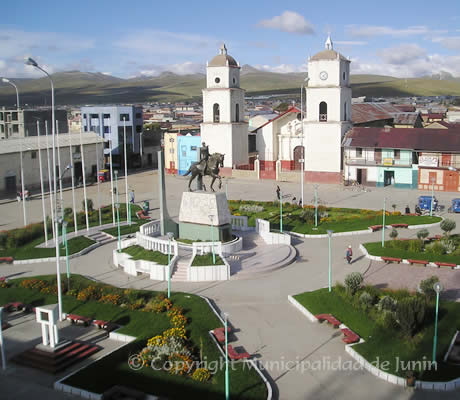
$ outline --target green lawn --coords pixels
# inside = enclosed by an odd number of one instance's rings
[[[361,336],[366,342],[352,347],[371,363],[388,361],[389,369],[385,371],[404,377],[406,371],[401,370],[401,362],[431,360],[433,347],[434,325],[434,307],[428,307],[424,328],[411,339],[404,338],[398,330],[385,329],[380,326],[363,311],[355,308],[343,298],[334,292],[335,288],[330,294],[327,289],[322,289],[312,292],[306,292],[293,297],[314,314],[323,313],[330,313]],[[441,361],[444,356],[455,333],[460,327],[460,303],[441,301],[439,314],[437,354],[438,370],[425,371],[417,375],[419,379],[435,381],[445,381],[460,377],[460,366],[447,365]]]
[[[460,264],[460,256],[456,255],[448,254],[438,255],[428,252],[415,252],[394,248],[382,247],[380,242],[364,243],[363,245],[366,249],[370,255],[377,256],[383,256],[407,259],[425,260],[433,262],[437,261],[442,262]]]
[[[63,296],[63,307],[65,312],[70,312],[93,318],[109,320],[125,326],[118,332],[138,337],[136,341],[85,368],[69,378],[64,383],[98,393],[101,393],[118,383],[155,395],[165,396],[169,399],[184,399],[184,391],[189,399],[207,399],[224,398],[225,368],[219,369],[209,382],[201,383],[180,376],[172,375],[162,371],[156,371],[146,367],[139,371],[133,371],[128,366],[128,357],[144,348],[147,339],[161,333],[170,327],[168,317],[163,313],[159,314],[140,311],[132,311],[119,307],[92,301],[82,302],[70,296]],[[204,300],[198,296],[190,294],[172,292],[171,299],[174,304],[183,307],[185,315],[188,319],[187,334],[196,350],[203,344],[203,358],[217,366],[221,355],[208,335],[208,331],[222,325]],[[235,363],[230,370],[230,394],[232,399],[266,399],[267,393],[266,388],[256,371],[243,368],[243,363]],[[0,304],[12,301],[21,301],[33,304],[34,306],[56,302],[56,296],[43,294],[35,290],[20,288],[0,288]],[[82,277],[74,275],[71,282],[71,287],[90,285],[100,285]],[[157,292],[135,291],[141,296],[154,296]],[[53,281],[54,277],[36,277]]]
[[[196,255],[193,260],[192,265],[193,266],[212,266],[213,264],[213,258],[212,253],[208,253],[204,255]],[[215,265],[224,265],[223,261],[219,255],[215,254]]]
[[[132,260],[143,260],[155,262],[162,265],[168,265],[168,255],[160,252],[156,251],[147,250],[142,247],[137,245],[133,245],[122,250],[122,252],[126,253],[132,256]],[[171,259],[175,256],[171,253]]]
[[[140,228],[140,226],[146,223],[152,221],[144,220],[138,220],[134,221],[133,219],[131,227],[130,225],[126,225],[120,226],[120,234],[121,236],[138,232]],[[117,226],[110,228],[103,230],[103,232],[104,232],[111,235],[115,237],[118,237],[118,228]]]
[[[303,208],[287,203],[283,203],[283,230],[295,232],[303,234],[326,234],[328,229],[337,232],[343,232],[359,230],[366,230],[370,226],[382,224],[382,215],[378,215],[382,211],[344,208],[337,208],[318,206],[318,226],[315,227],[314,220],[310,223],[304,222],[300,217]],[[235,215],[248,216],[248,226],[255,226],[255,221],[258,217],[269,221],[273,230],[280,230],[280,208],[279,204],[271,202],[249,201],[231,201],[229,203],[230,212]],[[385,216],[385,225],[389,225],[395,223],[406,223],[410,225],[415,225],[436,223],[441,221],[440,217],[420,216],[392,215]],[[264,207],[263,211],[257,213],[244,211],[240,209],[240,205],[258,205]],[[327,217],[321,218],[324,213],[327,213]]]
[[[34,247],[44,242],[44,238],[39,238],[23,246],[4,250],[0,250],[0,257],[10,256],[17,260],[33,259],[42,258],[55,257],[55,247],[49,248],[38,248]],[[76,253],[88,247],[96,242],[84,236],[80,236],[68,240],[68,245],[69,255]],[[61,245],[60,248],[60,255],[65,257],[65,247]]]

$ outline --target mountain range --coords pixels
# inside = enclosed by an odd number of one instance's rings
[[[202,90],[206,84],[205,74],[178,75],[171,72],[163,72],[158,77],[142,76],[126,79],[96,72],[67,71],[52,74],[55,90],[56,105],[70,105],[124,103],[140,103],[160,101],[167,102],[201,100]],[[460,80],[445,72],[436,75],[418,78],[400,78],[378,75],[351,75],[352,96],[393,97],[451,95],[460,96]],[[278,73],[262,71],[245,64],[241,69],[241,87],[246,90],[246,96],[274,94],[283,94],[300,97],[300,87],[305,84],[306,73]],[[36,79],[10,79],[18,85],[21,104],[36,105],[46,105],[51,104],[50,83],[47,77]],[[0,105],[13,106],[16,101],[15,91],[10,85],[0,82]]]

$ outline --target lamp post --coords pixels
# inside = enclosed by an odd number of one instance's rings
[[[49,194],[50,208],[51,220],[53,239],[54,241],[56,237],[54,219],[55,221],[54,214],[54,199],[52,185],[52,177],[53,177],[52,173],[52,169],[50,159],[48,139],[48,124],[46,120],[45,121],[45,125],[46,145],[47,159],[48,181]]]
[[[209,218],[211,222],[211,245],[213,261],[213,264],[215,264],[215,255],[214,244],[213,227],[213,223],[214,215],[208,215]]]
[[[328,284],[329,292],[331,292],[331,286],[332,274],[331,255],[331,240],[333,232],[333,230],[327,230],[328,238],[328,253],[329,265]]]
[[[229,400],[229,378],[228,357],[228,318],[229,314],[225,312],[223,313],[224,317],[224,321],[225,341],[225,360],[226,364],[225,373],[225,396],[226,400]]]
[[[435,328],[433,346],[433,354],[432,356],[433,362],[436,362],[436,356],[437,336],[437,327],[438,319],[439,299],[439,295],[443,288],[442,284],[440,282],[436,282],[433,287],[436,293],[436,305],[435,324]]]
[[[432,187],[430,210],[430,217],[432,216],[433,206],[434,206],[433,202],[434,198],[434,187],[435,179],[433,176],[431,179]]]
[[[319,226],[318,225],[318,200],[317,193],[318,185],[316,184],[314,185],[315,203],[315,227]]]
[[[88,214],[87,197],[86,182],[85,163],[84,150],[82,134],[82,129],[80,129],[80,146],[82,165],[83,190],[84,194],[84,207],[86,223],[86,230],[89,231],[89,218]]]
[[[102,225],[101,206],[100,197],[100,182],[98,174],[99,174],[99,164],[98,147],[98,143],[96,141],[96,166],[97,174],[96,172],[97,186],[97,191],[98,209],[99,225]]]
[[[170,268],[171,264],[171,240],[174,236],[175,235],[171,232],[169,232],[167,233],[168,239],[168,299],[170,298],[171,280],[171,272]]]
[[[3,333],[2,324],[3,326],[3,307],[0,307],[0,343],[1,351],[2,365],[2,369],[5,370],[6,368],[6,360],[4,348]]]
[[[17,102],[17,108],[19,111],[20,106],[19,101],[19,94],[17,86],[12,82],[8,79],[6,78],[2,78],[2,81],[11,85],[15,88],[16,92]],[[19,120],[19,116],[18,114],[18,118]]]
[[[385,225],[386,207],[386,197],[384,197],[383,209],[382,220],[382,237],[381,244],[382,248],[384,247],[385,243]]]
[[[123,117],[123,122],[124,142],[124,156],[125,182],[126,202],[127,217],[127,221],[130,226],[131,224],[131,218],[130,214],[129,197],[128,188],[127,163],[127,153],[126,132],[126,119],[127,118]]]
[[[283,195],[281,189],[280,191],[280,231],[282,234],[283,230],[283,216],[282,207]]]
[[[76,236],[78,234],[77,215],[76,207],[75,192],[75,168],[72,168],[71,174],[72,194],[73,215],[74,221],[74,232]],[[69,137],[69,152],[70,162],[73,166],[73,158],[71,137],[70,128],[68,133]]]
[[[110,138],[110,173],[111,189],[111,193],[112,211],[113,221],[113,225],[115,225],[115,216],[114,199],[114,195],[113,176],[112,157],[112,141]]]
[[[68,249],[67,232],[67,228],[68,222],[64,220],[62,223],[62,230],[63,242],[65,246],[66,266],[66,270],[68,283],[68,287],[67,290],[71,289],[70,288],[70,277],[69,258]]]
[[[301,145],[302,155],[300,160],[301,170],[301,200],[302,208],[304,205],[304,165],[305,159],[304,148],[304,144],[303,140],[304,140],[303,118],[303,95],[304,87],[302,84],[301,89],[301,114],[300,112],[301,118]]]
[[[23,165],[23,154],[22,147],[20,147],[20,159],[21,179],[21,186],[22,196],[23,214],[24,226],[28,225],[27,224],[26,206],[25,204],[26,200],[25,195],[24,174]]]
[[[115,187],[117,199],[116,200],[116,205],[115,205],[117,212],[117,217],[118,235],[118,252],[121,252],[121,245],[120,226],[120,220],[119,209],[120,207],[118,195],[118,170],[116,170],[114,171],[115,179]]]
[[[40,142],[40,130],[39,121],[36,122],[37,126],[37,130],[38,150],[39,160],[40,182],[41,188],[42,208],[43,220],[45,239],[45,246],[49,245],[48,244],[47,222],[46,219],[46,210],[44,194],[43,170],[42,165],[41,149]]]

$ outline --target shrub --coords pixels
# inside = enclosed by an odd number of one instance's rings
[[[445,253],[445,249],[443,244],[439,241],[436,241],[426,246],[426,251],[435,255],[442,255]]]
[[[209,380],[211,376],[211,373],[205,368],[198,368],[193,372],[192,377],[192,379],[201,382],[205,382]]]
[[[264,211],[264,207],[256,205],[248,205],[244,204],[239,207],[239,211],[243,212],[252,213],[259,213]]]
[[[386,329],[396,329],[398,325],[396,320],[395,317],[394,313],[388,310],[383,310],[383,312],[377,317],[376,322],[381,326]]]
[[[69,207],[66,207],[64,210],[64,217],[68,217],[72,215],[73,213],[73,209]]]
[[[425,312],[425,304],[423,300],[418,297],[408,297],[401,300],[398,304],[396,313],[397,319],[402,330],[405,335],[412,337],[415,333],[422,323],[424,318]]]
[[[447,237],[445,237],[441,239],[442,246],[443,245],[446,252],[447,253],[453,253],[456,249],[457,247],[455,242]]]
[[[446,219],[441,222],[440,227],[444,232],[446,236],[449,236],[450,232],[456,228],[456,222],[452,220],[448,219]]]
[[[7,244],[8,234],[6,231],[1,231],[0,234],[0,250],[2,250],[6,249]]]
[[[373,300],[372,296],[367,292],[365,291],[360,295],[359,300],[361,307],[365,310],[369,309],[372,306]]]
[[[409,246],[409,241],[405,240],[395,240],[393,244],[393,247],[401,250],[408,250]]]
[[[393,312],[396,311],[397,303],[397,301],[390,296],[386,295],[379,300],[378,307],[379,311],[389,311]]]
[[[97,300],[100,298],[101,294],[101,290],[95,286],[90,285],[79,292],[77,296],[77,299],[81,301],[93,300]]]
[[[362,283],[364,279],[362,273],[358,272],[352,272],[345,277],[345,284],[347,288],[348,292],[354,295],[359,288],[360,288]]]
[[[393,228],[390,233],[390,238],[394,240],[395,239],[398,237],[398,231],[394,228]]]
[[[415,240],[410,240],[408,244],[408,250],[412,252],[421,252],[423,248],[423,241],[418,239],[413,239]]]
[[[300,219],[302,220],[306,223],[314,223],[315,219],[315,211],[314,209],[304,208],[301,212],[299,216]]]
[[[433,285],[437,282],[439,282],[439,278],[436,276],[432,276],[422,281],[421,281],[419,286],[421,291],[429,300],[433,299],[436,295],[436,293],[433,287]]]
[[[92,212],[93,210],[93,203],[92,199],[86,199],[87,207],[88,212]],[[82,200],[82,208],[84,212],[86,211],[85,208],[85,202],[86,201]]]
[[[423,240],[429,236],[429,232],[426,228],[419,230],[417,233],[417,237],[419,240]]]

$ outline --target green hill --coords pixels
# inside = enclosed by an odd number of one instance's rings
[[[140,77],[129,79],[123,79],[99,73],[71,71],[52,74],[56,91],[55,96],[57,105],[71,105],[113,103],[137,103],[159,101],[200,100],[206,83],[205,74],[182,75],[166,72],[156,77]],[[351,83],[354,97],[360,96],[387,97],[392,96],[455,95],[460,96],[460,82],[459,78],[443,79],[436,77],[405,79],[376,75],[351,75]],[[290,96],[300,96],[300,86],[305,84],[306,73],[293,73],[283,74],[258,70],[245,64],[241,72],[241,87],[246,90],[246,95],[286,94]],[[38,105],[49,105],[51,102],[49,78],[44,77],[39,79],[19,79],[15,81],[19,88],[21,104]],[[15,90],[9,85],[0,83],[0,105],[11,106],[16,102]]]

